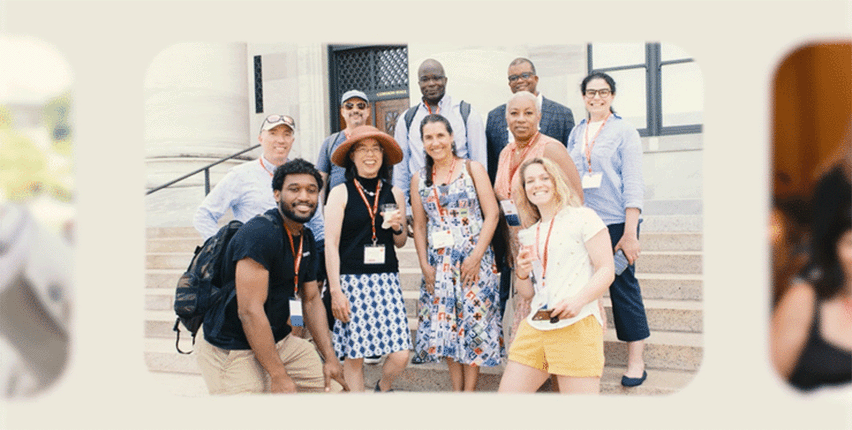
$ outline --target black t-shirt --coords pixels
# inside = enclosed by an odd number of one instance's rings
[[[265,312],[271,326],[275,342],[281,340],[292,330],[287,322],[290,316],[289,305],[289,298],[294,295],[294,258],[281,216],[277,209],[268,210],[264,215],[257,216],[248,221],[234,234],[225,252],[225,260],[227,264],[223,268],[223,282],[234,282],[237,261],[249,258],[262,265],[269,273],[269,287],[267,299],[264,305]],[[209,343],[224,349],[237,350],[250,348],[237,313],[237,301],[234,293],[232,298],[226,302],[224,310],[224,321],[218,333],[209,333],[206,329],[211,313],[205,319],[205,338]],[[312,232],[307,228],[302,228],[304,239],[298,282],[311,282],[317,279],[316,245]],[[294,236],[294,247],[298,252],[299,238]]]

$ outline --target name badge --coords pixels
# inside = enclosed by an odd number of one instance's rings
[[[384,264],[385,260],[385,245],[365,245],[364,252],[364,264]]]
[[[292,326],[300,327],[304,326],[302,311],[301,301],[297,299],[289,299],[290,317],[290,322]]]
[[[598,172],[598,173],[585,174],[582,179],[582,186],[584,189],[595,188],[599,188],[601,184],[602,178],[602,173]]]
[[[431,243],[433,248],[438,249],[454,246],[454,241],[452,233],[450,230],[445,230],[443,231],[436,231],[431,234]]]
[[[516,206],[512,200],[501,200],[500,203],[508,225],[511,226],[519,226],[521,225]]]

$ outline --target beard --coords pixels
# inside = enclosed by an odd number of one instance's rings
[[[291,220],[299,223],[304,224],[310,221],[313,217],[316,211],[316,205],[307,216],[303,217],[300,216],[293,211],[282,202],[279,202],[278,205],[279,209],[283,215]]]

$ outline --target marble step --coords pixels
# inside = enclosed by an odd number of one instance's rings
[[[664,300],[646,299],[644,302],[650,330],[657,330],[700,333],[703,329],[703,311],[701,303],[692,301]],[[155,312],[164,312],[173,316],[173,300],[174,294],[173,290],[163,289],[150,289],[146,292],[145,303],[145,310]],[[408,318],[416,318],[419,298],[419,292],[407,290],[402,292]],[[604,297],[604,308],[607,313],[608,325],[613,327],[613,318],[610,300]],[[174,322],[174,316],[170,320]]]
[[[703,356],[703,337],[701,333],[658,330],[652,328],[650,337],[646,339],[645,354],[646,365],[650,369],[682,370],[695,371],[700,367]],[[170,359],[166,359],[167,366],[148,366],[153,370],[178,371],[169,367],[172,360],[180,360],[182,356],[176,352],[175,345],[176,337],[173,328],[175,319],[174,314],[170,312],[146,311],[145,332],[146,352],[148,343],[154,343],[160,346],[159,350],[174,356]],[[626,365],[626,345],[616,339],[615,331],[610,325],[604,336],[606,361],[611,364]],[[180,346],[182,351],[188,351],[192,349],[191,337],[181,325],[181,335]],[[416,318],[409,318],[409,323],[412,339],[416,339],[417,322]],[[162,347],[169,344],[168,348]]]
[[[695,274],[699,275],[703,273],[703,254],[699,251],[644,251],[636,264],[636,273],[681,274]],[[149,252],[146,256],[146,269],[186,269],[192,258],[192,253],[160,252]],[[420,268],[416,253],[412,250],[403,249],[397,254],[400,262],[400,273],[420,273]]]
[[[166,391],[178,396],[187,397],[202,397],[208,395],[194,354],[182,355],[174,353],[174,343],[148,339],[145,346],[145,361],[150,371],[151,382],[155,387],[158,383]],[[695,371],[663,369],[648,367],[648,378],[642,386],[627,389],[619,384],[624,370],[623,365],[612,363],[608,355],[601,382],[601,394],[610,395],[653,395],[674,393],[688,385],[695,376]],[[451,386],[446,366],[442,363],[410,364],[394,383],[395,392],[450,392]],[[477,391],[488,392],[496,392],[505,366],[501,366],[481,368]],[[368,394],[372,394],[372,388],[381,375],[381,365],[364,365],[365,381],[365,388]],[[539,392],[550,392],[549,383],[545,383]]]
[[[647,299],[696,300],[703,300],[703,284],[701,275],[679,274],[657,274],[637,273],[643,297]],[[179,278],[185,269],[150,269],[146,271],[146,289],[157,289],[161,288],[168,289],[173,291]],[[404,291],[419,291],[421,286],[421,272],[417,269],[404,269],[401,274],[401,286]]]

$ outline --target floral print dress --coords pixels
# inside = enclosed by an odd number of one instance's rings
[[[418,310],[418,328],[415,345],[414,363],[434,362],[449,358],[459,363],[487,367],[500,365],[503,354],[502,327],[499,308],[499,278],[492,249],[488,247],[480,262],[479,281],[468,288],[463,287],[461,279],[461,264],[472,252],[478,242],[484,220],[473,180],[467,169],[463,169],[462,174],[449,184],[425,186],[425,169],[420,172],[419,192],[428,218],[427,236],[429,264],[436,268],[434,294],[430,294],[422,282]],[[432,236],[445,231],[452,231],[453,245],[437,249],[433,247]]]

